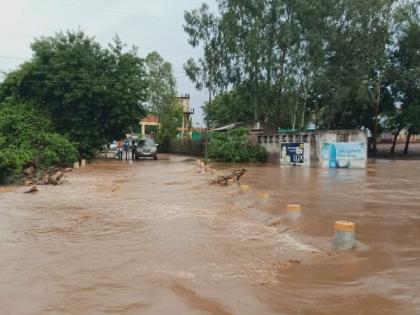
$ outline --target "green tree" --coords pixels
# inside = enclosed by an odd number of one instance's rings
[[[210,107],[212,103],[212,99],[218,85],[222,85],[221,73],[219,65],[220,61],[219,59],[221,55],[220,50],[223,46],[220,39],[218,29],[218,21],[213,13],[211,13],[208,5],[204,2],[198,9],[194,9],[190,12],[186,11],[184,14],[184,21],[185,19],[184,30],[188,36],[188,43],[193,47],[202,47],[204,52],[202,57],[197,60],[190,58],[184,65],[184,69],[187,75],[199,90],[206,88],[208,92],[208,103]],[[204,117],[207,126],[205,142],[205,159],[208,155],[208,142],[210,117]]]
[[[207,101],[203,107],[206,116],[209,120],[209,126],[213,128],[228,124],[235,122],[241,122],[252,121],[254,117],[254,109],[249,105],[253,100],[253,95],[243,87],[239,87],[227,92],[222,92],[216,95],[212,103],[210,105]]]
[[[159,119],[168,108],[169,104],[171,106],[175,103],[176,95],[176,83],[171,64],[163,59],[157,52],[152,52],[147,55],[145,59],[145,63],[148,81],[148,110],[152,113],[156,114]]]
[[[407,137],[404,152],[404,154],[408,154],[410,139],[412,135],[420,131],[420,40],[420,20],[415,7],[408,11],[409,17],[405,27],[401,31],[398,43],[398,47],[393,56],[393,68],[391,73],[394,80],[391,85],[394,94],[400,105],[400,110],[398,116],[398,132],[405,126],[407,129]],[[395,145],[390,149],[392,154]]]
[[[90,158],[105,143],[113,139],[120,138],[133,126],[138,124],[139,117],[145,113],[143,103],[146,99],[147,88],[146,75],[142,59],[138,57],[135,47],[128,51],[124,51],[124,47],[117,35],[108,48],[104,48],[92,38],[87,37],[82,31],[74,32],[58,33],[54,36],[37,39],[31,46],[33,53],[32,59],[24,64],[17,70],[8,75],[0,88],[0,96],[4,98],[10,96],[33,102],[40,109],[49,113],[51,120],[51,127],[58,132],[66,135],[75,143],[81,155]]]
[[[385,75],[389,66],[389,57],[393,48],[392,39],[398,26],[395,19],[396,14],[401,6],[398,2],[391,0],[343,1],[335,2],[330,21],[326,24],[329,31],[325,39],[327,43],[324,48],[325,62],[323,68],[324,74],[318,77],[317,87],[315,91],[320,111],[319,121],[321,126],[329,128],[353,128],[368,127],[372,132],[372,151],[376,153],[376,137],[381,132],[379,122],[381,114],[389,110],[394,105],[390,97],[388,83]]]
[[[51,123],[47,114],[40,111],[32,104],[28,104],[20,102],[12,98],[0,103],[0,182],[4,182],[18,174],[26,163],[30,161],[41,167],[46,167],[58,164],[72,164],[78,157],[77,150],[69,140],[64,136],[50,131],[51,127]]]
[[[183,110],[177,101],[170,103],[166,104],[165,108],[162,109],[162,113],[160,117],[160,122],[161,126],[157,135],[157,140],[161,146],[163,151],[169,148],[170,142],[173,139],[177,137],[178,131],[177,129],[182,126],[183,114]]]
[[[218,15],[210,13],[207,5],[185,14],[186,28],[190,44],[195,47],[199,44],[204,48],[203,57],[197,62],[187,62],[191,80],[202,87],[204,82],[202,72],[206,65],[214,65],[212,79],[213,91],[223,95],[214,106],[206,105],[206,113],[230,115],[230,119],[217,117],[219,121],[235,121],[235,111],[247,112],[249,107],[254,110],[254,119],[263,120],[272,127],[303,128],[311,121],[321,128],[358,128],[367,127],[373,132],[373,151],[376,151],[376,137],[381,131],[381,122],[385,116],[394,111],[395,94],[390,93],[391,79],[387,76],[390,66],[390,57],[398,44],[395,39],[405,20],[401,14],[407,7],[407,2],[391,0],[369,0],[365,1],[327,0],[320,1],[302,0],[218,0]],[[247,102],[237,102],[237,107],[232,106],[230,97],[225,97],[232,91],[238,91],[243,88],[248,92],[246,96]]]

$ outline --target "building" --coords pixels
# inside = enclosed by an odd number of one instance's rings
[[[154,134],[158,132],[160,128],[160,124],[156,115],[148,115],[140,121],[140,127],[142,138],[153,138]]]
[[[183,120],[181,128],[177,128],[180,133],[181,137],[192,136],[192,129],[190,123],[190,118],[194,113],[194,109],[190,107],[190,94],[186,94],[179,97],[177,97],[177,98],[182,108],[183,112]]]
[[[190,118],[194,113],[194,109],[190,107],[190,95],[188,94],[177,97],[179,104],[182,108],[183,112],[183,116],[182,125],[178,128],[179,136],[184,137],[192,137],[192,127],[190,123]],[[158,117],[152,114],[147,116],[140,121],[140,126],[141,134],[143,138],[153,138],[155,134],[159,131],[160,127],[160,123]]]
[[[366,130],[307,130],[305,131],[281,131],[274,133],[262,133],[257,136],[257,143],[266,149],[269,160],[277,162],[281,164],[306,165],[314,165],[327,168],[366,168],[368,143]]]

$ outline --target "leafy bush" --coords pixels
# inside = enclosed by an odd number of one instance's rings
[[[242,128],[229,130],[225,133],[217,132],[211,134],[208,149],[209,158],[219,161],[235,162],[258,161],[266,161],[266,153],[264,148],[250,143],[248,139],[249,130]]]
[[[74,162],[78,157],[76,148],[64,137],[58,134],[54,133],[43,133],[40,137],[38,144],[37,152],[39,152],[37,159],[40,165],[45,166],[49,166],[57,164],[70,164]]]
[[[33,105],[21,103],[13,99],[10,99],[0,104],[0,182],[5,182],[19,173],[27,162],[31,161],[41,167],[46,167],[58,164],[69,164],[75,161],[78,157],[76,148],[64,136],[50,131],[50,122],[47,116],[34,109]]]
[[[25,163],[31,159],[31,152],[11,146],[4,148],[5,147],[0,148],[0,183],[5,183],[11,178],[18,174],[22,169]]]

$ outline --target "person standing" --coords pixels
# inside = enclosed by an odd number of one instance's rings
[[[132,160],[136,159],[135,158],[136,153],[137,149],[137,145],[134,139],[133,138],[131,146],[132,156]]]
[[[123,144],[122,140],[119,140],[117,144],[117,155],[119,160],[122,160],[123,150]]]
[[[127,139],[125,139],[123,147],[125,153],[125,157],[127,161],[128,160],[128,156],[129,146],[130,148],[129,140]]]

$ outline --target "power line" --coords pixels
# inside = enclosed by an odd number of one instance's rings
[[[107,72],[105,71],[97,71],[93,73],[94,72],[81,71],[77,70],[72,72],[72,75],[77,75],[75,74],[84,75],[82,74],[91,75],[96,75]],[[36,71],[31,72],[31,74],[53,74],[57,75],[56,73],[52,73],[47,71],[40,71],[36,70]],[[171,73],[181,74],[185,74],[185,71],[181,70],[172,70]],[[0,69],[0,75],[1,73],[2,72],[8,72],[10,71]]]
[[[148,50],[153,51],[164,52],[172,54],[176,54],[195,55],[202,55],[200,52],[192,50],[179,50],[168,48],[161,48],[151,47],[140,45],[135,45],[135,47],[136,47],[143,50]],[[42,37],[42,35],[38,35],[26,33],[14,32],[0,30],[0,33],[13,35],[24,36],[33,38],[38,37]],[[15,59],[23,59],[25,58],[20,58],[10,57],[8,58]]]
[[[44,2],[47,2],[56,5],[75,7],[89,10],[107,13],[111,13],[121,15],[137,16],[146,18],[151,19],[163,21],[170,23],[183,23],[180,20],[168,17],[157,16],[137,13],[133,12],[116,10],[97,8],[90,7],[79,3],[71,3],[58,1],[44,0]]]
[[[6,59],[10,59],[23,60],[28,60],[29,58],[20,57],[16,57],[10,56],[0,55],[0,58]]]
[[[91,80],[19,80],[18,83],[105,83],[112,83],[116,80],[108,79],[93,79]],[[151,76],[145,76],[148,77],[159,78],[163,78],[165,77]],[[180,78],[179,76],[175,76],[175,78]]]

